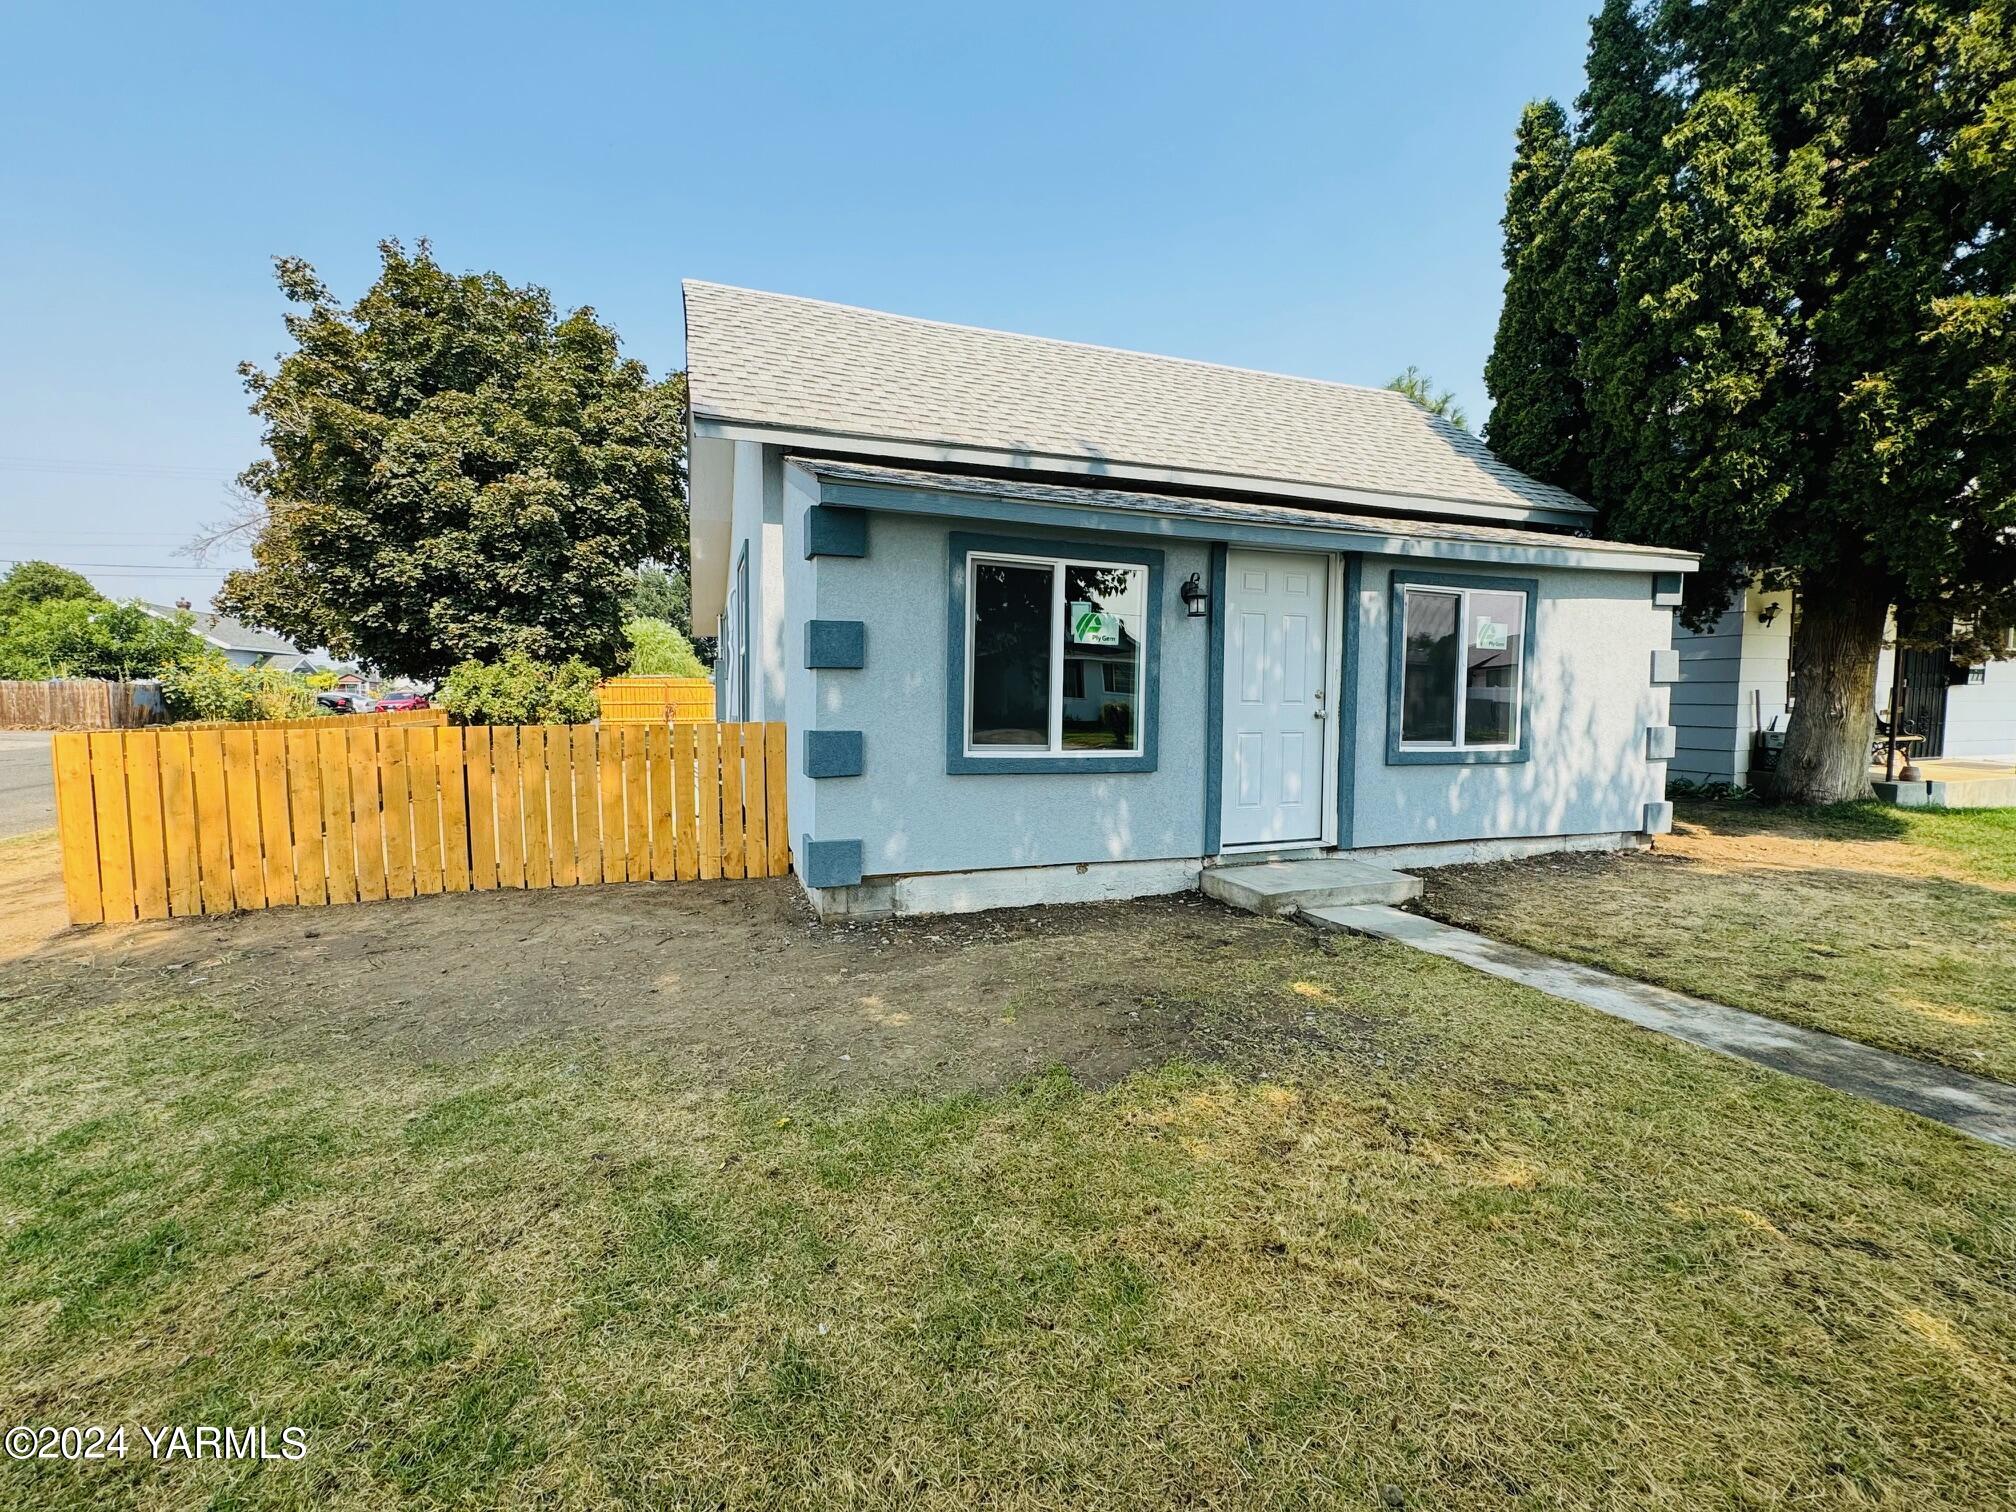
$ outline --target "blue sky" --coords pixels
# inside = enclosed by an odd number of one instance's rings
[[[1356,382],[1381,383],[1412,362],[1457,391],[1477,424],[1486,410],[1481,374],[1501,294],[1497,226],[1516,116],[1528,98],[1575,93],[1593,0],[1392,0],[1329,5],[708,6],[46,5],[10,6],[0,84],[0,552],[82,564],[113,595],[206,600],[220,575],[174,556],[202,522],[226,513],[225,481],[258,452],[234,367],[285,345],[270,256],[305,255],[346,300],[369,282],[379,237],[430,237],[443,263],[545,285],[562,305],[592,304],[655,373],[682,362],[678,278],[691,275],[944,319]]]

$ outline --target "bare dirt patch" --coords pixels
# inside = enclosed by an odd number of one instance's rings
[[[332,1043],[445,1063],[573,1036],[601,1046],[672,1051],[727,1079],[776,1072],[838,1089],[994,1087],[1059,1064],[1090,1086],[1178,1056],[1264,1068],[1308,1051],[1354,1051],[1370,1045],[1371,1031],[1341,1003],[1309,1001],[1289,990],[1215,993],[1216,980],[1258,960],[1324,949],[1303,929],[1235,914],[1194,894],[1095,907],[1062,907],[868,924],[820,924],[791,880],[646,885],[464,894],[344,907],[278,909],[206,919],[91,929],[65,928],[53,842],[0,851],[0,899],[8,904],[0,944],[0,998],[35,1013],[82,1003],[203,996],[257,1027],[274,1042],[326,1051]]]

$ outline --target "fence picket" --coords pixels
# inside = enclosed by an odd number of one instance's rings
[[[476,727],[464,731],[470,877],[471,886],[477,890],[494,890],[499,886],[498,851],[498,826],[491,758],[493,732],[487,727]]]
[[[676,817],[675,848],[675,866],[677,880],[694,880],[699,876],[697,835],[698,811],[695,783],[696,751],[697,743],[694,724],[682,724],[673,728],[673,810]]]
[[[696,781],[698,817],[698,874],[701,879],[711,880],[721,876],[722,772],[721,725],[702,724],[698,726]]]
[[[740,879],[745,875],[745,822],[743,810],[743,761],[742,750],[744,726],[737,722],[722,725],[722,765],[721,798],[722,834],[721,873],[724,878]]]
[[[627,881],[627,838],[622,767],[622,731],[614,727],[603,727],[598,732],[599,750],[598,757],[602,836],[602,879],[606,884]]]
[[[358,888],[349,772],[344,734],[339,729],[311,731],[315,744],[329,902],[349,904],[358,900]]]
[[[280,732],[284,765],[283,778],[288,793],[293,847],[292,868],[297,901],[305,905],[322,905],[328,901],[320,787],[320,771],[314,732],[305,729]]]
[[[508,888],[526,887],[525,840],[521,797],[522,781],[519,760],[518,728],[509,726],[492,728],[493,786],[498,829],[497,848],[499,885]]]
[[[346,738],[357,863],[357,885],[360,902],[382,900],[387,896],[386,863],[379,778],[378,733],[369,727],[347,731]]]
[[[743,727],[745,840],[745,875],[753,878],[769,875],[769,854],[765,811],[768,791],[765,725],[750,722]]]
[[[440,727],[435,732],[435,783],[439,796],[441,824],[442,890],[452,892],[471,890],[471,858],[469,842],[470,807],[466,777],[468,759],[464,728]]]
[[[297,901],[294,873],[294,852],[285,755],[286,730],[262,728],[254,733],[256,775],[262,839],[262,873],[268,906],[290,905]]]
[[[142,920],[167,918],[169,910],[160,781],[158,736],[123,741],[124,748],[136,914]]]
[[[233,862],[223,736],[221,731],[207,730],[190,733],[192,781],[197,811],[197,842],[202,912],[211,914],[229,912],[234,905]]]
[[[95,923],[104,921],[103,887],[97,860],[96,823],[88,736],[66,733],[53,736],[52,751],[58,811],[59,842],[69,917],[74,924]]]
[[[529,888],[543,888],[553,885],[545,768],[545,726],[520,726],[519,735],[522,781],[521,799],[523,807],[525,834],[525,885]]]
[[[647,881],[650,877],[649,803],[645,748],[645,726],[629,725],[622,729],[627,852],[626,867],[630,881]]]
[[[136,917],[122,742],[117,732],[99,732],[88,736],[98,862],[106,921],[124,923]]]
[[[260,821],[255,732],[250,730],[228,730],[223,733],[225,792],[229,822],[231,879],[237,907],[247,909],[265,908],[267,903]]]
[[[574,726],[571,737],[571,760],[573,776],[573,804],[577,828],[576,841],[578,880],[585,885],[599,884],[603,880],[597,732],[592,723]]]
[[[410,792],[410,770],[403,730],[393,729],[377,732],[378,760],[383,829],[386,858],[385,875],[387,896],[401,898],[414,896],[414,854]]]
[[[668,725],[656,724],[645,728],[645,744],[651,816],[651,875],[658,880],[672,880],[675,875],[675,827],[672,792],[671,753],[671,731]]]
[[[575,832],[572,771],[571,766],[572,732],[562,727],[547,730],[545,772],[547,802],[550,819],[552,882],[553,886],[575,886],[579,880]]]
[[[412,820],[415,891],[417,895],[435,895],[443,890],[441,794],[437,756],[435,727],[408,727],[400,732],[405,738]]]
[[[763,740],[766,750],[766,824],[769,852],[768,874],[780,877],[787,875],[791,868],[791,852],[786,797],[788,785],[787,750],[787,727],[782,721],[763,725]]]
[[[182,918],[202,912],[198,842],[199,829],[193,782],[190,735],[170,730],[153,737],[157,745],[162,801],[163,848],[165,855],[169,915]]]

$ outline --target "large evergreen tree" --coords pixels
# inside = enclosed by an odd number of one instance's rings
[[[1593,25],[1588,81],[1564,150],[1554,106],[1531,107],[1522,123],[1506,214],[1507,308],[1486,377],[1495,403],[1489,436],[1507,460],[1593,498],[1611,530],[1704,551],[1689,613],[1697,622],[1759,572],[1799,586],[1798,698],[1777,782],[1783,796],[1821,802],[1864,794],[1876,663],[1890,606],[1919,634],[1959,634],[1977,654],[2016,613],[2016,26],[2009,1],[1668,0],[1648,10],[1609,0]]]
[[[543,289],[510,285],[495,274],[450,275],[422,243],[414,254],[385,242],[379,279],[351,309],[340,308],[307,263],[278,260],[280,289],[301,309],[285,322],[296,344],[272,373],[243,368],[269,453],[240,479],[259,504],[253,568],[229,575],[216,607],[290,636],[401,674],[437,675],[463,660],[519,652],[548,661],[578,656],[608,671],[626,658],[623,598],[642,559],[682,565],[688,533],[683,486],[683,377],[653,383],[640,363],[620,357],[616,334],[585,307],[559,319]]]

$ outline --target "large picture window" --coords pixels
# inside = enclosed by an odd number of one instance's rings
[[[1146,639],[1146,567],[1142,565],[992,557],[975,553],[969,557],[969,590],[967,750],[978,755],[1010,752],[1140,754],[1142,732],[1137,688]]]
[[[1396,577],[1394,585],[1395,642],[1388,760],[1524,760],[1528,747],[1525,725],[1526,672],[1534,605],[1534,586],[1494,579],[1465,580],[1454,576]]]
[[[1153,770],[1154,728],[1147,701],[1154,693],[1153,607],[1160,552],[1045,551],[1041,542],[955,535],[954,701],[948,743],[949,771],[1096,771]]]

